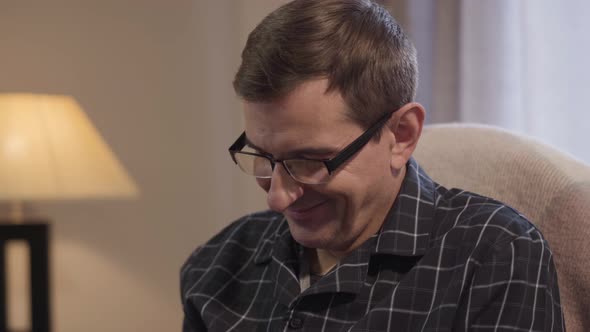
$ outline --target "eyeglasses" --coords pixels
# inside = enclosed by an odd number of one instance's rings
[[[384,125],[394,112],[389,112],[384,115],[361,135],[342,150],[337,155],[330,159],[309,159],[305,158],[289,159],[276,159],[270,154],[259,152],[258,153],[241,151],[247,144],[247,140],[245,132],[230,146],[229,151],[233,160],[245,174],[251,175],[257,178],[266,179],[271,178],[276,164],[278,163],[282,164],[292,178],[300,183],[309,184],[320,184],[328,182],[333,173],[348,160],[366,145],[377,132]]]

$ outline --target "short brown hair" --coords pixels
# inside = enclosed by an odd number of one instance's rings
[[[385,112],[394,110],[414,99],[417,82],[417,65],[415,49],[393,17],[381,6],[368,0],[296,0],[282,6],[264,18],[250,34],[242,54],[242,61],[233,83],[236,93],[243,99],[253,102],[269,102],[286,95],[300,84],[310,79],[327,78],[329,82],[328,92],[336,90],[340,92],[349,107],[349,116],[366,128]]]

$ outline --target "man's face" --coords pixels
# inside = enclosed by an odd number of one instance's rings
[[[372,140],[354,156],[336,171],[327,183],[315,185],[302,184],[292,179],[280,163],[276,165],[271,179],[257,179],[258,183],[267,193],[267,202],[270,208],[285,215],[294,239],[303,246],[343,252],[357,246],[378,230],[396,195],[395,189],[399,184],[401,177],[393,175],[391,169],[391,150],[396,141],[392,131],[384,129],[379,141]],[[305,82],[281,100],[269,103],[258,103],[244,102],[245,130],[249,142],[262,152],[270,153],[277,159],[304,158],[329,159],[363,133],[364,129],[344,114],[347,106],[338,92],[324,94],[328,83],[325,79]]]

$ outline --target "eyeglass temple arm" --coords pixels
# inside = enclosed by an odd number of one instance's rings
[[[350,158],[360,150],[363,146],[367,144],[370,139],[374,136],[377,131],[381,129],[384,124],[391,116],[395,112],[390,112],[381,117],[378,122],[371,127],[356,140],[351,143],[342,150],[340,154],[339,154],[332,159],[324,161],[330,175],[338,166],[339,166],[344,162]]]

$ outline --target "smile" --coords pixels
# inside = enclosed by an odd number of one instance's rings
[[[308,219],[312,217],[313,217],[314,213],[320,209],[317,209],[321,207],[328,201],[326,200],[325,200],[318,203],[308,207],[302,208],[288,208],[285,212],[286,215],[291,218],[295,220],[301,220]]]

